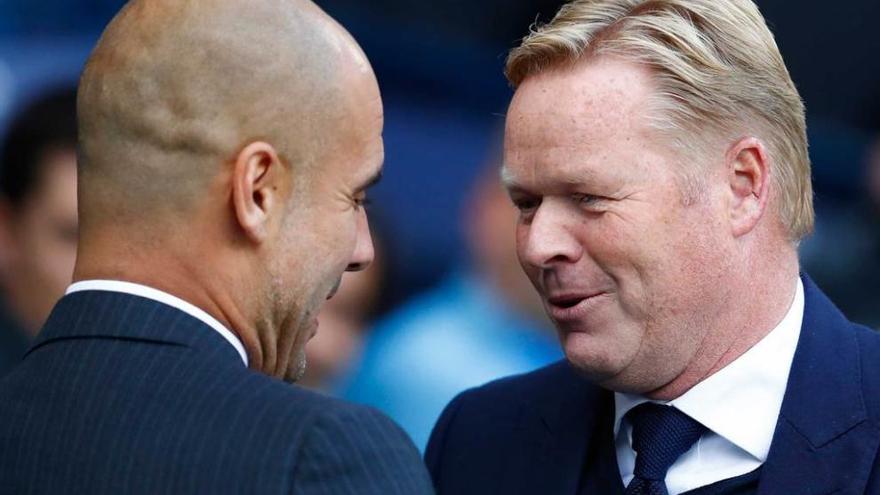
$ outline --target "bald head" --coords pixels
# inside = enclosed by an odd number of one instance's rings
[[[220,0],[136,0],[129,3],[106,30],[91,57],[81,79],[79,102],[81,160],[80,201],[84,233],[91,225],[134,215],[159,220],[190,210],[224,166],[234,160],[236,152],[256,139],[270,143],[289,166],[306,169],[322,157],[344,120],[352,100],[348,86],[352,78],[373,77],[365,57],[347,33],[316,6],[307,0],[258,0],[243,2]]]

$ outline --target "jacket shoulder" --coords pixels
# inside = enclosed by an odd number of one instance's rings
[[[298,454],[293,479],[294,492],[299,493],[333,493],[357,495],[367,494],[384,495],[428,495],[432,493],[430,478],[417,449],[402,429],[382,413],[373,408],[331,399],[325,403],[306,433]]]
[[[468,403],[475,402],[493,409],[492,405],[502,408],[509,405],[511,401],[533,401],[537,399],[549,399],[553,397],[563,395],[569,387],[583,387],[585,383],[576,373],[566,361],[562,360],[534,371],[499,379],[461,393],[455,400]]]
[[[487,443],[505,442],[505,432],[515,430],[529,412],[538,409],[553,410],[567,401],[567,397],[579,397],[590,396],[583,391],[597,389],[594,385],[579,377],[566,361],[564,360],[528,373],[506,377],[460,393],[445,408],[434,428],[426,453],[429,466],[442,455],[448,454],[449,449],[459,438],[468,439],[466,443],[471,444],[478,438]]]
[[[577,375],[567,362],[561,361],[532,372],[498,380],[459,394],[446,408],[434,428],[425,455],[426,463],[439,493],[488,493],[511,471],[518,471],[535,462],[535,450],[547,441],[549,431],[577,431],[587,420],[585,416],[598,409],[604,394],[597,386]]]
[[[553,410],[566,402],[572,397],[589,397],[600,390],[597,386],[580,377],[565,360],[562,360],[531,372],[495,380],[484,385],[464,391],[454,398],[447,406],[439,419],[432,436],[432,441],[443,429],[454,421],[456,434],[468,435],[468,432],[495,431],[506,426],[514,426],[519,422],[526,411],[536,409]]]
[[[259,417],[252,417],[247,428],[259,432],[263,438],[262,449],[269,449],[273,443],[278,449],[276,456],[286,457],[292,461],[289,472],[294,492],[303,494],[318,493],[333,493],[358,495],[429,494],[431,490],[430,480],[416,447],[399,426],[377,409],[337,399],[257,373],[248,371],[247,386],[240,387],[241,393],[232,398],[238,405],[251,411],[260,411]]]

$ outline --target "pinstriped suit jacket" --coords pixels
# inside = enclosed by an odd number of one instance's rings
[[[327,398],[246,369],[235,349],[210,327],[175,308],[141,297],[112,292],[88,291],[68,295],[61,300],[25,360],[0,382],[0,494],[189,494],[204,493],[408,495],[431,494],[430,480],[414,446],[398,427],[377,411]]]

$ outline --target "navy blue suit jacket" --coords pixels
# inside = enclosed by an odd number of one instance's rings
[[[613,394],[582,379],[564,362],[525,375],[504,379],[464,393],[449,405],[436,425],[425,456],[439,495],[462,495],[487,493],[561,495],[589,494],[610,495],[623,492],[613,444]],[[805,311],[802,329],[769,455],[762,469],[758,493],[764,495],[880,494],[880,334],[850,323],[805,276]]]
[[[398,427],[377,411],[324,397],[247,369],[235,349],[209,326],[181,311],[155,301],[121,293],[92,291],[69,294],[60,301],[24,361],[0,382],[0,494],[185,494],[206,493],[313,494],[431,494],[430,480],[414,446]]]
[[[26,336],[26,332],[15,320],[0,301],[0,378],[17,365],[21,360],[28,348],[29,343]]]

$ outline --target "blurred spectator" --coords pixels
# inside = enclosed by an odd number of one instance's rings
[[[344,372],[350,367],[352,359],[359,354],[366,329],[371,325],[374,316],[381,305],[387,276],[387,256],[383,239],[377,232],[371,211],[371,228],[375,254],[373,261],[367,269],[357,272],[346,272],[343,276],[339,289],[331,299],[324,304],[319,315],[319,328],[317,334],[307,343],[306,352],[308,365],[305,375],[297,384],[328,393],[336,393],[339,385],[338,381]]]
[[[472,190],[464,211],[466,234],[472,256],[471,266],[457,271],[435,288],[411,301],[379,322],[369,335],[360,365],[355,369],[345,390],[344,398],[374,406],[387,413],[405,429],[420,448],[424,448],[433,426],[443,407],[460,391],[500,377],[532,370],[562,357],[553,332],[546,321],[539,299],[522,271],[516,258],[514,237],[517,213],[499,184],[496,167],[491,167]]]
[[[55,303],[63,294],[71,280],[77,245],[76,158],[76,95],[74,89],[65,89],[50,94],[27,106],[14,118],[3,143],[0,158],[0,287],[2,291],[2,302],[0,306],[0,375],[16,363],[25,351],[28,342],[39,330]]]

